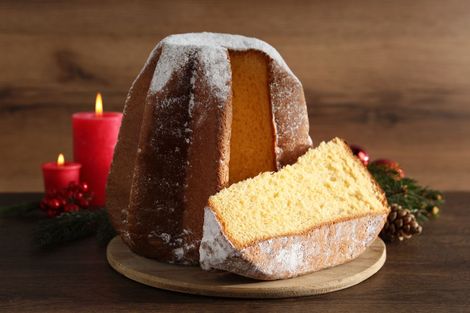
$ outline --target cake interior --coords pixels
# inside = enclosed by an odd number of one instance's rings
[[[268,58],[263,53],[252,50],[246,51],[229,51],[229,55],[232,74],[232,120],[230,146],[229,179],[229,185],[266,171],[274,171],[276,167],[274,149],[274,133],[273,116],[271,110],[268,75]]]
[[[345,143],[339,139],[335,139],[327,143],[323,143],[315,149],[311,149],[294,164],[286,166],[277,172],[265,172],[255,177],[232,185],[209,198],[209,206],[215,213],[221,223],[225,233],[232,243],[238,248],[242,248],[252,243],[274,237],[289,235],[301,234],[321,225],[371,214],[384,214],[388,209],[383,193],[377,186],[366,169],[353,155]]]

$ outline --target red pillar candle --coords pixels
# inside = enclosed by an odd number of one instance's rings
[[[117,112],[103,112],[101,96],[99,93],[96,98],[95,108],[95,112],[83,112],[72,114],[73,126],[74,160],[82,164],[81,175],[81,181],[86,182],[89,186],[90,190],[94,195],[91,205],[102,206],[105,204],[105,191],[107,178],[112,160],[119,130],[122,118],[122,114]]]
[[[58,190],[66,188],[71,182],[79,183],[80,176],[80,172],[81,164],[69,162],[65,162],[63,154],[60,154],[58,158],[57,162],[49,162],[42,165],[43,176],[45,189],[46,193],[50,192],[54,190]]]

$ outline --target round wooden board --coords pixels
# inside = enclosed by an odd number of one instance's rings
[[[137,282],[154,287],[178,292],[201,295],[240,298],[278,298],[295,297],[322,294],[339,290],[353,286],[367,279],[377,272],[384,264],[386,257],[386,250],[384,242],[379,238],[362,254],[353,261],[334,267],[310,274],[290,279],[273,281],[259,281],[224,272],[206,272],[196,266],[181,266],[162,263],[135,254],[125,245],[119,237],[115,237],[109,244],[107,248],[107,258],[109,263],[116,271]]]

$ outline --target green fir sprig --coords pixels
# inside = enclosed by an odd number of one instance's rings
[[[443,194],[439,191],[435,190],[419,185],[416,180],[407,177],[401,178],[398,172],[393,169],[382,165],[370,164],[368,167],[369,171],[383,190],[385,192],[389,205],[397,204],[411,211],[419,221],[423,221],[439,215],[439,207],[443,204],[444,200]]]
[[[54,218],[47,218],[47,216],[40,208],[40,202],[29,202],[19,204],[4,206],[0,207],[0,218],[16,218],[37,220],[38,222],[34,230],[32,239],[34,246],[42,249],[51,248],[76,240],[95,235],[99,244],[106,245],[116,234],[109,220],[106,210],[102,208],[93,210],[82,210],[75,212],[64,213]]]
[[[36,201],[37,202],[28,202],[12,205],[4,206],[0,207],[0,217],[9,218],[31,218],[33,219],[45,217],[45,215],[40,209],[40,203]]]
[[[86,210],[82,210],[75,212],[64,213],[54,218],[44,220],[39,222],[34,232],[33,238],[33,242],[36,247],[43,248],[51,248],[96,234],[99,243],[105,244],[115,236],[115,232],[110,223],[105,209],[100,209],[95,211]]]

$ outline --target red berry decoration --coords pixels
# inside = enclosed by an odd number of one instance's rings
[[[88,192],[89,188],[88,184],[84,182],[80,183],[80,188],[82,192]]]
[[[82,209],[89,209],[90,203],[92,199],[92,195],[87,184],[83,183],[79,184],[75,183],[70,183],[65,189],[61,190],[48,192],[44,197],[40,203],[40,208],[45,212],[48,217],[54,217],[66,212],[76,212]]]
[[[350,145],[350,148],[355,156],[357,156],[362,163],[366,166],[368,165],[369,161],[369,155],[362,147],[355,145]]]
[[[68,198],[73,198],[74,196],[74,191],[71,190],[67,190],[64,194],[65,197]]]
[[[382,166],[388,168],[397,172],[400,179],[405,177],[405,173],[404,171],[396,161],[385,159],[380,159],[372,161],[372,164],[378,166]]]
[[[54,198],[48,201],[48,205],[51,209],[56,210],[60,209],[61,203],[60,199]]]
[[[73,203],[67,203],[64,207],[64,212],[75,212],[80,210],[80,207],[77,205]]]
[[[90,203],[90,201],[84,198],[82,198],[78,200],[78,205],[83,208],[85,209],[89,207]]]

